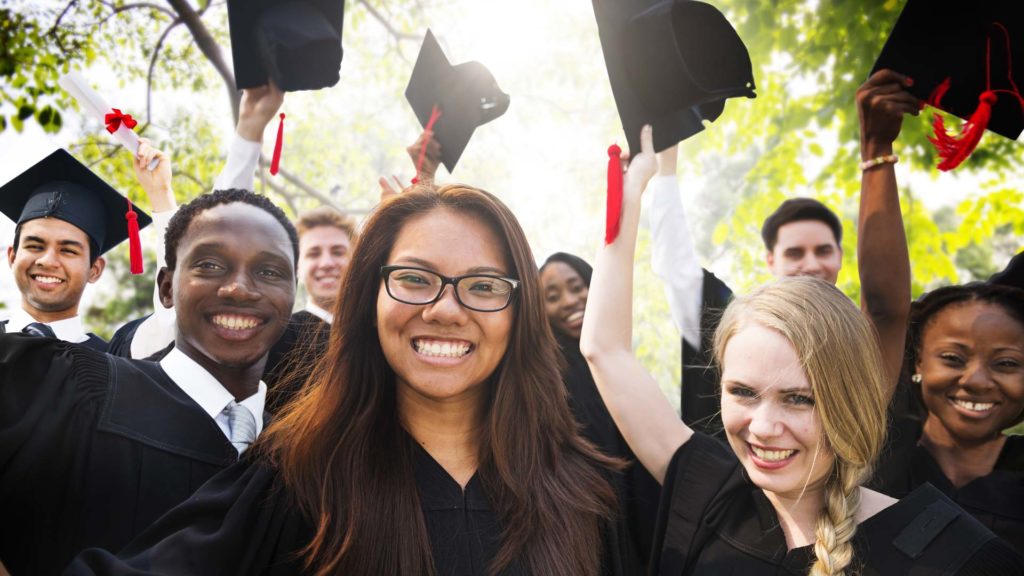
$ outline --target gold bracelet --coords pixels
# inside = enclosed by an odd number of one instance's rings
[[[897,163],[899,159],[897,155],[893,154],[890,154],[870,159],[862,162],[859,165],[860,170],[864,171],[883,164],[893,164]]]

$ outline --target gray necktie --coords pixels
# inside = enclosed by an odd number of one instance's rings
[[[230,435],[230,440],[240,455],[250,446],[255,439],[256,435],[256,424],[255,419],[251,411],[244,406],[233,401],[228,408]]]

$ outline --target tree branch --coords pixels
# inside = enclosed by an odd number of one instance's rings
[[[150,61],[147,75],[146,92],[146,124],[148,125],[151,121],[151,102],[153,78],[156,63],[163,45],[170,32],[181,23],[181,20],[176,18],[160,36],[154,48]]]
[[[175,18],[175,14],[170,10],[162,6],[148,2],[139,2],[116,6],[111,2],[104,0],[100,3],[110,8],[112,12],[100,23],[104,22],[111,17],[119,13],[135,9],[147,9],[159,11],[170,18]]]
[[[64,47],[59,34],[57,34],[57,31],[60,26],[61,22],[70,10],[77,2],[77,0],[70,0],[55,20],[53,25],[46,34],[48,36],[52,36],[61,52],[66,55],[68,50]]]
[[[234,119],[237,123],[241,95],[235,88],[235,79],[232,70],[225,61],[219,45],[213,37],[203,22],[200,15],[192,7],[187,0],[167,0],[178,16],[190,31],[199,49],[214,67],[225,83],[230,99]]]
[[[402,32],[394,27],[389,20],[374,7],[365,0],[359,0],[359,4],[363,6],[373,18],[379,22],[385,29],[397,42],[406,41],[413,41],[418,42],[422,39],[418,35]]]

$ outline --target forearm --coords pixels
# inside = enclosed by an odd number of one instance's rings
[[[886,364],[887,382],[894,385],[898,376],[903,356],[904,341],[911,300],[909,256],[899,200],[897,183],[893,164],[887,163],[863,171],[858,227],[858,270],[861,284],[862,308],[875,325],[879,335],[879,343]],[[891,146],[866,144],[862,149],[862,156],[866,159],[891,154]]]
[[[663,481],[668,464],[676,449],[691,436],[692,432],[680,421],[654,380],[634,355],[632,349],[632,318],[634,253],[636,244],[640,206],[638,196],[635,201],[624,200],[620,233],[613,243],[604,247],[598,256],[591,283],[581,341],[581,347],[603,400],[618,428],[638,459],[659,482]]]

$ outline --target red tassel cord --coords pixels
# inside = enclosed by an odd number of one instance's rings
[[[140,236],[140,232],[137,215],[133,209],[130,199],[128,199],[128,210],[125,215],[127,226],[130,256],[130,270],[133,275],[143,274],[143,260]]]
[[[280,120],[275,145],[270,168],[270,175],[277,175],[279,170],[280,160],[283,144],[283,136],[285,113],[280,113]]]
[[[420,149],[416,165],[416,175],[411,181],[412,184],[417,184],[419,180],[418,176],[421,170],[425,157],[427,142],[423,142]],[[424,129],[424,132],[432,131],[433,127],[438,119],[439,119],[442,113],[439,107],[435,105],[432,109],[432,112],[427,124]]]
[[[1013,90],[999,89],[993,90],[991,86],[991,36],[986,41],[986,89],[979,97],[979,103],[974,113],[962,126],[959,134],[949,134],[942,118],[938,113],[933,116],[933,128],[934,136],[928,138],[935,147],[941,160],[937,168],[943,171],[955,170],[974,151],[988,126],[991,117],[993,105],[997,102],[999,93],[1012,95],[1017,99],[1024,112],[1024,100],[1012,77],[1012,57],[1009,34],[1002,24],[994,21],[993,26],[1002,31],[1006,42],[1008,64],[1007,77]],[[937,108],[941,107],[942,98],[950,88],[951,78],[946,78],[930,95],[928,103]]]
[[[611,244],[618,236],[620,228],[623,191],[623,175],[621,161],[621,148],[614,143],[608,150],[609,159],[607,173],[607,203],[606,222],[605,245]]]

